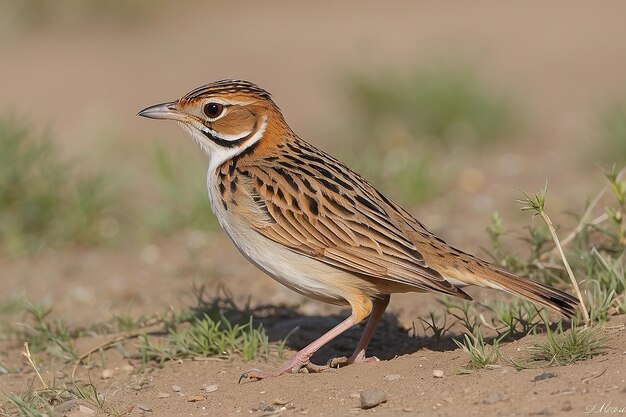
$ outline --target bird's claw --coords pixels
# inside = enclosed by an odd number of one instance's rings
[[[259,378],[254,374],[256,373],[260,373],[260,369],[251,369],[241,374],[240,379],[239,377],[238,383],[241,384],[242,380],[258,380],[263,378]]]
[[[349,364],[349,360],[346,356],[342,356],[340,357],[336,357],[332,358],[327,361],[326,366],[330,368],[338,368]]]

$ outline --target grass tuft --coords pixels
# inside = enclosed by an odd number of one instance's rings
[[[496,364],[500,357],[500,354],[498,340],[494,340],[492,345],[487,344],[484,339],[480,331],[475,335],[464,334],[464,340],[461,342],[454,340],[455,344],[460,348],[461,348],[469,360],[468,368],[472,369],[480,369],[484,368],[488,365]]]
[[[175,329],[170,329],[168,337],[164,344],[155,344],[145,335],[140,337],[139,350],[145,363],[152,360],[162,363],[167,360],[171,360],[208,357],[229,358],[234,354],[240,355],[247,362],[260,356],[269,357],[269,340],[262,325],[254,326],[252,316],[247,323],[242,325],[230,322],[223,314],[216,320],[205,314],[202,318],[198,318],[193,321],[190,327],[181,330]]]
[[[556,330],[551,329],[547,326],[545,340],[530,347],[531,355],[531,359],[537,361],[546,361],[553,365],[560,366],[572,364],[579,361],[589,359],[602,353],[606,343],[606,339],[598,328],[593,327],[583,328],[576,326],[574,322],[570,329],[565,331],[563,329],[562,323],[558,323]]]

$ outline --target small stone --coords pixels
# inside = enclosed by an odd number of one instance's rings
[[[309,414],[309,409],[302,409],[300,412],[300,414],[305,415]]]
[[[276,405],[285,405],[291,402],[291,401],[283,399],[284,398],[277,398],[273,400],[272,403]]]
[[[350,398],[360,398],[360,394],[358,392],[354,392],[349,395]]]
[[[214,384],[210,385],[207,385],[204,389],[205,392],[209,393],[214,392],[218,390],[218,385]]]
[[[387,398],[386,392],[380,389],[372,388],[374,389],[367,389],[360,392],[361,408],[366,409],[372,408],[384,402],[386,402]]]
[[[198,395],[192,395],[188,397],[187,398],[187,402],[193,402],[202,401],[206,399],[204,396]]]
[[[397,374],[388,374],[390,375],[386,375],[383,379],[387,381],[395,381],[401,378],[401,375]]]
[[[535,382],[536,382],[557,377],[559,375],[552,373],[548,372],[544,372],[544,373],[538,375],[534,377],[532,381]]]
[[[176,385],[172,385],[171,387],[172,391],[176,392],[180,392],[182,389],[181,387]]]
[[[122,372],[123,372],[126,374],[130,374],[134,371],[134,367],[129,364],[125,364],[120,368]]]
[[[81,405],[79,405],[79,413],[80,413],[84,415],[91,416],[96,414],[95,410],[91,409],[91,408]]]
[[[436,378],[443,378],[444,376],[444,372],[441,370],[434,370],[433,373],[433,377]]]
[[[573,408],[570,401],[568,400],[567,400],[563,402],[561,409],[563,411],[571,411]]]
[[[143,403],[139,403],[135,406],[141,410],[147,412],[152,412],[152,410],[147,404]]]
[[[130,387],[134,390],[138,391],[142,389],[141,385],[139,384],[135,384],[131,385],[132,386]]]
[[[404,412],[413,412],[414,410],[414,408],[412,407],[405,407],[401,410]]]
[[[112,378],[113,374],[113,370],[111,369],[104,369],[101,374],[101,378],[104,379],[108,379]]]
[[[276,411],[276,408],[271,405],[266,403],[263,401],[252,407],[252,411],[272,412]]]
[[[503,368],[502,367],[501,365],[493,364],[487,364],[486,366],[485,364],[485,369],[491,370],[495,370]]]
[[[66,375],[63,371],[59,370],[55,372],[55,374],[57,379],[63,379],[67,376]]]
[[[158,394],[158,398],[166,398],[170,397],[170,394],[168,393],[163,392],[159,392]]]

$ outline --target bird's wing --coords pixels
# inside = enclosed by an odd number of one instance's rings
[[[435,237],[405,211],[378,192],[371,184],[336,160],[304,142],[293,144],[287,142],[282,153],[235,168],[238,172],[240,192],[248,193],[248,201],[253,202],[254,210],[246,210],[252,217],[248,222],[258,233],[296,252],[358,275],[400,283],[418,289],[432,291],[469,298],[464,292],[450,283],[437,271],[428,265],[423,256],[415,245],[412,236],[421,236],[424,243]]]

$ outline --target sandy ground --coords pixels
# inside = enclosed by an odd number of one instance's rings
[[[577,211],[602,180],[596,167],[582,163],[576,150],[590,144],[595,110],[626,90],[626,25],[622,24],[626,8],[620,3],[555,2],[544,6],[495,2],[446,6],[436,3],[328,2],[267,2],[190,3],[178,9],[170,8],[133,25],[118,25],[109,21],[53,23],[39,30],[10,32],[0,40],[0,111],[12,110],[39,125],[50,125],[63,151],[72,157],[102,163],[103,138],[113,136],[129,150],[125,158],[103,162],[117,170],[116,164],[140,162],[151,138],[170,137],[175,146],[192,146],[173,124],[149,123],[134,116],[142,107],[174,98],[200,84],[225,77],[250,79],[271,90],[293,128],[312,142],[324,147],[334,140],[324,134],[341,124],[345,103],[335,92],[343,70],[379,68],[401,73],[412,67],[448,61],[472,65],[487,83],[512,95],[527,111],[531,129],[519,141],[463,160],[464,168],[479,168],[486,179],[474,193],[464,193],[459,186],[415,210],[421,219],[452,242],[478,254],[487,239],[483,230],[493,209],[509,214],[517,211],[518,188],[534,190],[548,177],[555,194],[550,204],[556,214],[573,206]],[[269,369],[278,363],[196,362],[169,363],[140,374],[138,360],[126,360],[116,351],[105,352],[105,368],[113,370],[112,378],[100,379],[101,368],[91,370],[95,383],[120,413],[134,415],[311,415],[340,416],[352,414],[393,415],[590,415],[626,407],[626,345],[623,331],[611,335],[607,354],[574,366],[516,371],[510,366],[463,375],[456,374],[467,362],[461,351],[450,345],[407,337],[406,330],[417,317],[439,307],[432,296],[404,295],[393,298],[387,326],[375,336],[372,353],[388,360],[315,375],[298,374],[238,386],[239,374],[250,367]],[[119,313],[148,314],[193,305],[192,285],[205,283],[211,291],[224,282],[240,303],[251,296],[253,304],[288,305],[290,314],[267,324],[276,341],[297,325],[303,327],[288,347],[298,348],[338,322],[345,311],[304,299],[283,288],[246,263],[219,231],[198,246],[195,238],[184,233],[137,248],[77,249],[46,253],[34,259],[0,259],[1,300],[23,294],[30,300],[54,306],[53,315],[78,326],[101,321]],[[0,341],[0,359],[24,370],[18,374],[0,375],[0,392],[22,392],[34,378],[19,356],[21,345]],[[359,409],[358,391],[377,387],[386,391],[389,401],[368,411]],[[319,361],[348,352],[359,337],[356,330],[320,353]],[[515,357],[535,340],[531,336],[504,345],[504,355]],[[44,362],[44,376],[52,378],[63,365]],[[121,166],[122,171],[136,173],[137,182],[146,174]],[[102,342],[86,338],[83,350]],[[534,380],[543,372],[555,373],[553,378]],[[444,378],[433,378],[434,369],[443,370]],[[201,388],[215,384],[219,389],[210,393]],[[613,319],[612,325],[624,324],[624,316]],[[151,411],[139,410],[138,403],[146,404]],[[495,294],[476,293],[478,300]]]

